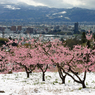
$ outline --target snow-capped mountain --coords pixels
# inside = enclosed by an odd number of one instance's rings
[[[85,21],[90,22],[95,21],[95,10],[93,10],[78,8],[67,9],[61,8],[50,8],[42,6],[35,7],[35,6],[28,5],[24,3],[19,3],[21,4],[0,4],[0,20],[12,20],[10,19],[15,20],[13,19],[17,20],[36,22],[51,22],[49,21],[58,22],[68,21],[71,22],[83,22]]]

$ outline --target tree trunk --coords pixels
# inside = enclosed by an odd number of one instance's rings
[[[82,82],[82,87],[85,88],[86,88],[85,82],[83,80]]]
[[[27,73],[27,78],[29,78],[29,72],[25,72]]]
[[[62,84],[65,84],[65,80],[66,76],[63,76],[63,78],[61,78],[62,82]]]
[[[45,81],[45,72],[43,72],[42,77],[42,81]]]
[[[62,84],[66,84],[65,83],[66,74],[64,77],[62,70],[61,72],[61,68],[58,68],[59,75],[62,81]]]

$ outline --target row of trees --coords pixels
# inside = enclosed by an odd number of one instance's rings
[[[24,71],[22,70],[25,69],[27,76],[29,79],[29,74],[32,73],[33,69],[34,71],[36,67],[40,69],[42,72],[42,80],[45,81],[45,73],[47,70],[48,69],[52,67],[50,66],[56,66],[58,69],[59,75],[62,81],[62,83],[65,83],[65,79],[67,75],[71,77],[74,81],[82,85],[83,88],[86,88],[85,82],[86,78],[86,73],[91,71],[94,72],[95,70],[95,50],[90,48],[88,48],[88,46],[75,45],[72,50],[70,49],[66,46],[64,46],[65,44],[57,39],[45,42],[42,42],[40,38],[38,39],[40,40],[31,39],[27,41],[23,37],[21,41],[14,39],[16,40],[11,40],[9,39],[8,43],[7,41],[5,46],[4,44],[3,47],[7,47],[7,50],[3,49],[0,50],[0,69],[1,73],[5,73],[11,70],[14,72]],[[27,43],[27,47],[26,45],[22,45],[22,41],[23,43],[24,41]],[[81,73],[84,73],[83,77],[81,78],[79,74]],[[12,43],[17,43],[17,46],[12,46]]]

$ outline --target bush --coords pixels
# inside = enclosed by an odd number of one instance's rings
[[[0,38],[0,45],[1,47],[4,43],[5,45],[5,41],[8,42],[8,39],[4,38]]]

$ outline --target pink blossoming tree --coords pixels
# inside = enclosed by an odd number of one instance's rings
[[[50,57],[49,53],[50,47],[50,42],[40,42],[42,41],[39,42],[38,40],[37,45],[36,51],[37,63],[37,67],[40,68],[41,72],[42,70],[42,81],[45,81],[45,73],[47,70],[48,68],[49,70],[50,64],[52,64],[52,61],[48,58]]]
[[[33,73],[31,72],[35,69],[36,65],[36,59],[35,52],[34,43],[34,39],[32,39],[28,41],[25,42],[27,43],[31,42],[31,47],[26,48],[23,44],[22,46],[23,39],[22,37],[22,41],[19,41],[19,44],[18,42],[18,40],[12,41],[14,40],[9,40],[9,42],[7,43],[9,47],[10,48],[8,61],[11,63],[12,67],[11,69],[14,71],[18,71],[23,70],[24,67],[27,75],[27,78],[29,78],[29,73]],[[19,46],[15,46],[15,47],[10,44],[14,42],[17,43],[18,43],[18,45]]]
[[[3,51],[0,47],[0,73],[8,73],[8,72],[10,69],[11,68],[7,65],[9,65],[8,62],[8,54],[4,49]]]
[[[62,73],[63,71],[66,75],[64,77],[67,75],[71,77],[75,82],[82,84],[82,87],[85,88],[86,88],[85,82],[86,78],[86,73],[90,71],[94,71],[95,69],[95,63],[94,65],[95,61],[94,59],[95,54],[94,53],[93,54],[94,50],[92,51],[86,47],[84,47],[77,45],[72,49],[74,50],[69,50],[69,48],[65,47],[61,45],[60,46],[60,41],[57,42],[59,43],[53,43],[52,46],[52,51],[54,52],[51,52],[51,56],[52,54],[51,58],[52,62],[56,64],[58,68],[59,71],[60,69],[61,73],[61,80],[62,78]],[[82,80],[81,77],[80,78],[79,73],[84,73]],[[62,79],[65,80],[65,78]]]
[[[66,84],[65,83],[66,74],[63,74],[63,72],[61,68],[59,67],[65,68],[63,69],[67,70],[67,68],[64,63],[64,59],[66,58],[65,54],[66,56],[66,52],[68,49],[66,46],[65,48],[63,43],[62,45],[62,42],[57,39],[53,40],[52,40],[51,44],[50,53],[49,51],[50,58],[52,62],[52,66],[53,65],[57,66],[59,75],[62,81],[62,84]]]

